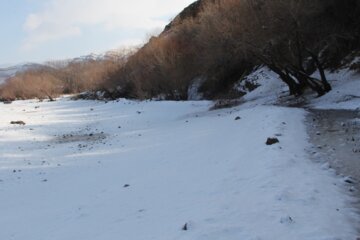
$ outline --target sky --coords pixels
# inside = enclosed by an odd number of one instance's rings
[[[0,65],[6,65],[27,62],[40,62],[52,60],[64,59],[86,55],[92,53],[99,53],[115,49],[144,43],[149,34],[159,33],[171,19],[175,16],[185,7],[195,0],[0,0],[0,44],[1,48]]]

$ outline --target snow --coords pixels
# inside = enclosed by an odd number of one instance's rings
[[[55,102],[17,101],[10,105],[0,104],[0,227],[0,239],[23,240],[59,240],[68,239],[106,240],[118,239],[137,240],[152,239],[243,240],[274,239],[281,240],[312,239],[317,240],[356,239],[359,217],[349,203],[356,200],[345,192],[343,180],[330,171],[311,161],[306,151],[309,147],[304,122],[305,110],[263,105],[264,100],[257,96],[265,89],[258,88],[249,98],[254,100],[237,108],[212,111],[208,110],[212,103],[204,101],[192,102],[139,102],[123,100],[117,102],[75,101],[63,98]],[[280,143],[272,146],[265,145],[266,138],[275,136],[279,137]],[[10,121],[26,121],[26,126],[9,125]],[[181,230],[187,222],[188,231]],[[262,87],[271,88],[273,83]],[[242,119],[234,121],[238,115]]]
[[[288,87],[277,77],[279,76],[265,67],[262,67],[249,75],[246,79],[254,79],[253,81],[261,86],[252,91],[248,93],[244,96],[244,100],[249,104],[264,105],[273,105],[277,103],[279,98],[282,94],[282,93],[287,91]]]
[[[343,69],[336,72],[327,72],[326,74],[329,81],[333,88],[333,90],[321,97],[317,99],[313,99],[311,102],[310,107],[320,109],[337,109],[360,110],[360,74],[346,69]]]
[[[199,100],[203,99],[203,94],[199,92],[199,90],[202,84],[204,83],[205,79],[204,77],[198,77],[193,80],[188,89],[188,100],[196,101]]]
[[[262,86],[248,93],[244,96],[245,105],[250,106],[259,105],[285,105],[290,102],[294,104],[299,103],[305,107],[315,109],[332,109],[355,110],[360,110],[360,74],[347,69],[342,69],[335,72],[331,72],[327,71],[326,74],[327,78],[333,89],[328,93],[318,98],[316,93],[312,91],[307,91],[302,97],[297,97],[289,96],[288,87],[279,79],[278,75],[271,71],[266,67],[262,67],[251,74],[246,78]],[[312,75],[320,80],[320,74],[317,72]],[[237,89],[242,86],[236,86]]]

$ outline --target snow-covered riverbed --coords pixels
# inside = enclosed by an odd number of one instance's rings
[[[9,105],[0,105],[0,240],[76,240],[80,239],[93,240],[198,239],[203,240],[308,239],[356,239],[359,219],[350,203],[353,199],[345,192],[342,179],[310,160],[306,150],[309,146],[304,123],[304,110],[270,106],[240,107],[208,112],[211,102],[135,102],[124,100],[117,102],[71,101],[65,98],[55,102],[19,101]],[[279,137],[280,143],[270,146],[265,145],[267,137]],[[10,121],[24,121],[26,126],[10,125]],[[186,223],[187,231],[181,230]]]

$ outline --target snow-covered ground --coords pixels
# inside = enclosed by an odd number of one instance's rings
[[[306,151],[309,147],[304,122],[305,110],[262,105],[254,92],[252,102],[232,109],[208,111],[211,102],[136,102],[124,100],[117,102],[74,101],[64,98],[56,102],[18,101],[10,105],[0,105],[0,240],[76,240],[80,239],[93,240],[151,240],[187,239],[196,240],[297,240],[333,240],[337,239],[356,240],[359,217],[351,206],[353,198],[344,191],[343,181],[332,172],[311,161]],[[265,145],[267,137],[279,137],[280,143],[270,146]],[[23,120],[27,125],[10,125],[10,121]],[[187,231],[182,229],[186,223]]]
[[[297,105],[314,109],[338,109],[355,110],[360,111],[360,73],[344,69],[334,72],[326,72],[327,78],[333,89],[333,90],[321,97],[317,97],[316,93],[312,91],[306,92],[303,96],[299,97],[287,96],[289,95],[288,87],[279,79],[277,74],[264,67],[255,71],[247,77],[250,82],[254,82],[262,86],[244,96],[247,105],[260,105],[258,104],[267,105]],[[317,71],[313,76],[320,79],[319,73]]]
[[[360,73],[353,72],[345,69],[334,72],[327,72],[327,77],[329,81],[333,88],[329,93],[319,98],[311,100],[310,107],[318,109],[342,109],[355,110],[360,111]]]

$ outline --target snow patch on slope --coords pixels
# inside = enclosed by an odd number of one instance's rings
[[[258,105],[295,105],[297,104],[317,109],[337,109],[360,110],[360,74],[347,69],[343,69],[336,72],[326,72],[327,78],[333,89],[333,90],[321,97],[317,98],[317,94],[309,90],[305,92],[303,96],[298,97],[290,96],[287,85],[282,82],[278,75],[271,71],[267,68],[263,67],[250,74],[247,78],[260,86],[253,91],[247,93],[243,98],[246,103],[244,104],[249,106]],[[320,80],[320,74],[317,72],[312,75]],[[242,90],[243,86],[237,84],[236,88]]]
[[[334,89],[322,97],[315,99],[311,100],[310,107],[321,109],[346,109],[353,110],[357,109],[360,110],[360,74],[355,72],[345,69],[332,73],[327,71],[327,77],[329,81],[333,88]]]

